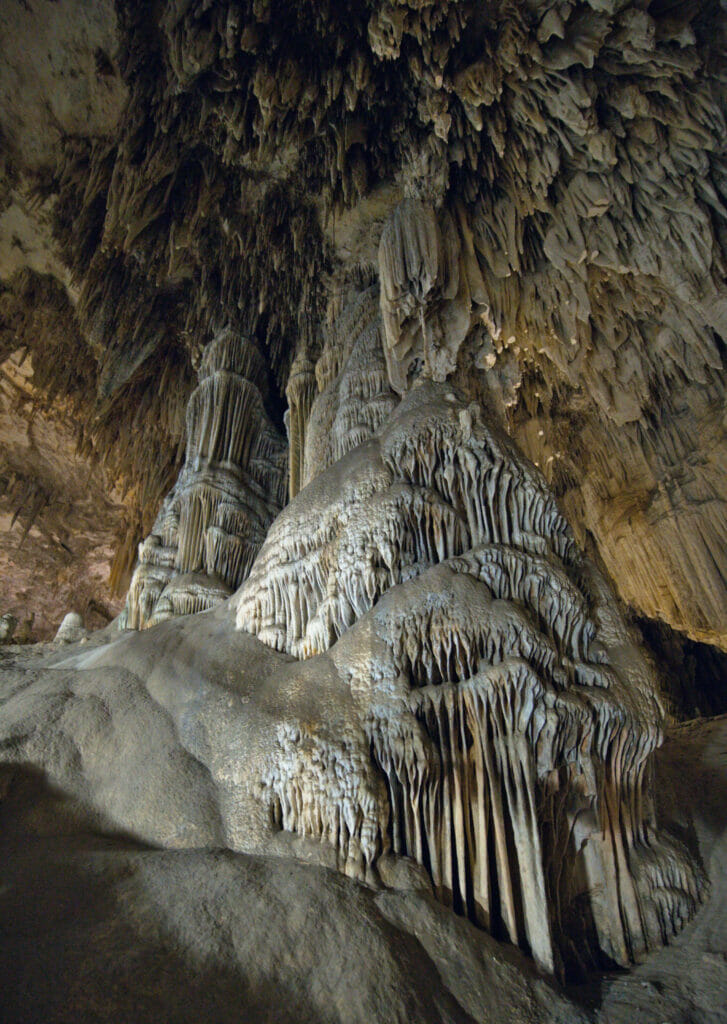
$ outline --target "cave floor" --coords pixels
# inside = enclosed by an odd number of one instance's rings
[[[3,707],[22,687],[27,674],[42,679],[58,656],[51,645],[0,650],[0,934],[0,1020],[12,1024],[39,1022],[251,1022],[492,1021],[711,1024],[727,1018],[727,716],[673,726],[655,765],[660,822],[698,854],[712,884],[704,905],[678,938],[631,971],[594,977],[587,985],[563,988],[538,975],[527,959],[449,912],[420,891],[370,889],[327,869],[276,856],[257,856],[220,849],[162,849],[100,825],[34,766],[11,757],[16,738],[3,727]]]

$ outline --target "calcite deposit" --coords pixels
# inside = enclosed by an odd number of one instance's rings
[[[77,612],[68,612],[64,617],[54,638],[56,642],[63,643],[73,643],[81,641],[87,637],[87,632],[84,626],[82,617]]]
[[[0,11],[0,991],[10,1021],[122,1020],[493,1021],[714,1024],[727,1005],[723,719],[676,727],[675,716],[727,710],[722,672],[727,650],[727,341],[727,15],[718,0],[497,0],[483,5],[457,0],[87,0],[7,0]]]
[[[187,451],[184,467],[140,553],[121,626],[138,628],[212,608],[235,588],[236,626],[276,652],[315,664],[327,656],[343,738],[330,734],[326,720],[289,719],[284,686],[281,690],[281,722],[258,738],[256,757],[242,752],[238,776],[267,822],[258,843],[278,830],[329,844],[338,869],[365,882],[376,878],[382,856],[408,857],[427,871],[438,899],[488,930],[524,947],[547,972],[587,969],[611,961],[625,967],[678,932],[694,913],[704,893],[703,873],[678,843],[658,835],[647,766],[662,737],[665,712],[656,676],[628,628],[601,572],[584,555],[542,475],[492,421],[492,414],[453,385],[459,348],[479,318],[469,287],[464,291],[468,246],[448,220],[443,231],[431,206],[406,200],[388,217],[379,251],[381,288],[351,289],[330,324],[315,368],[297,356],[288,386],[289,487],[297,492],[268,528],[274,502],[284,504],[284,454],[262,405],[263,364],[256,347],[227,328],[206,347],[187,412]]]
[[[424,367],[421,377],[378,430],[316,475],[275,521],[246,583],[235,597],[238,628],[301,660],[329,654],[353,700],[364,741],[332,747],[304,726],[283,734],[263,781],[272,819],[282,828],[332,843],[342,870],[363,878],[389,850],[425,866],[439,898],[484,927],[525,946],[546,971],[573,960],[580,969],[604,956],[624,966],[680,929],[693,913],[702,893],[701,875],[680,847],[660,841],[651,810],[647,765],[661,739],[664,716],[657,680],[628,630],[601,574],[580,554],[570,528],[539,473],[488,420],[484,411],[445,383],[437,384]],[[306,437],[315,447],[316,405],[328,408],[330,384],[325,386],[312,406]],[[359,396],[357,415],[365,423],[367,401]]]
[[[2,347],[24,343],[41,355],[36,371],[41,390],[66,394],[84,409],[84,444],[104,461],[127,494],[128,527],[113,577],[120,587],[179,469],[185,405],[194,382],[190,366],[221,323],[255,339],[289,405],[292,452],[303,445],[300,433],[331,294],[378,275],[377,249],[390,210],[399,210],[381,244],[426,210],[403,265],[387,264],[383,277],[385,352],[395,385],[424,357],[447,370],[457,355],[474,392],[486,385],[496,395],[507,429],[545,472],[571,517],[580,542],[592,540],[626,602],[696,639],[725,646],[724,488],[725,186],[724,14],[715,0],[686,5],[615,2],[459,3],[287,4],[282,0],[163,4],[152,14],[144,3],[90,5],[64,0],[51,13],[10,0],[3,18],[3,240]],[[438,307],[422,337],[417,310],[422,301]],[[406,260],[420,261],[411,291],[401,292]],[[299,490],[299,454],[290,459],[290,494]]]
[[[155,624],[172,615],[192,614],[207,610],[230,595],[246,577],[275,512],[282,506],[286,492],[286,452],[284,443],[265,414],[261,390],[265,385],[265,366],[255,344],[228,329],[217,334],[204,351],[198,374],[200,382],[190,397],[186,415],[187,447],[185,461],[173,491],[166,497],[150,535],[139,546],[139,556],[122,617],[123,626],[136,629]]]

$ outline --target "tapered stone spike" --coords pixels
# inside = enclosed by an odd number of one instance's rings
[[[314,368],[305,352],[301,352],[293,363],[286,388],[286,396],[288,400],[289,466],[289,494],[292,499],[300,489],[304,457],[306,428],[316,391]]]

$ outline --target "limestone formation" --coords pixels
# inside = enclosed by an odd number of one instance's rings
[[[219,332],[206,348],[199,367],[199,385],[191,395],[186,414],[187,447],[184,466],[171,493],[166,498],[149,537],[139,545],[138,563],[131,582],[121,626],[134,629],[145,628],[174,615],[192,614],[209,609],[232,593],[245,579],[276,510],[283,505],[286,489],[286,452],[264,409],[265,366],[254,344],[228,329]]]
[[[386,340],[385,350],[390,380],[396,392],[403,393],[421,373],[430,379],[445,381],[456,369],[458,352],[472,325],[474,303],[486,306],[485,286],[477,264],[469,230],[465,243],[460,237],[452,215],[447,211],[439,218],[429,205],[409,199],[395,208],[382,233],[379,254],[382,316]]]
[[[121,602],[109,592],[109,563],[114,557],[126,516],[121,494],[112,487],[110,474],[77,450],[80,414],[57,399],[51,411],[34,385],[35,365],[24,351],[0,363],[0,592],[0,607],[24,619],[35,613],[33,634],[36,640],[52,640],[64,613],[70,608],[81,610],[89,626],[96,629],[120,610]]]
[[[18,624],[18,621],[10,612],[0,616],[0,642],[7,643],[11,641],[16,628]]]
[[[264,781],[271,817],[282,828],[332,843],[342,870],[364,878],[389,849],[425,865],[440,899],[485,927],[526,947],[546,971],[573,960],[581,969],[605,956],[624,966],[680,929],[699,904],[702,882],[682,850],[658,840],[650,804],[647,765],[661,738],[663,714],[655,678],[624,624],[604,581],[578,551],[573,535],[538,472],[449,385],[421,382],[411,390],[378,432],[314,479],[274,522],[252,572],[236,598],[238,628],[252,632],[273,649],[306,659],[329,654],[353,700],[366,738],[363,749],[330,746],[303,728],[282,734]]]
[[[551,0],[320,2],[277,0],[63,0],[45,5],[7,0],[0,22],[0,605],[14,611],[0,625],[0,911],[22,927],[0,927],[0,991],[9,974],[10,1020],[139,1017],[117,988],[132,956],[153,964],[184,935],[180,962],[208,993],[235,988],[234,1019],[483,1021],[507,1019],[611,1024],[622,1018],[613,977],[568,1002],[557,987],[605,971],[667,964],[674,937],[694,979],[679,1020],[704,1024],[725,995],[724,722],[690,726],[700,752],[682,755],[698,783],[681,777],[661,750],[675,712],[698,702],[664,681],[632,622],[645,619],[649,637],[668,627],[727,652],[727,390],[727,15],[718,0]],[[74,969],[89,938],[63,916],[113,878],[126,911],[101,929],[113,955],[110,1011],[82,971],[68,1005],[42,999],[46,894],[54,862],[83,872],[62,886],[63,969]],[[223,1020],[212,1001],[199,1011],[169,994],[173,969],[154,991],[152,1019]],[[627,1002],[628,1019],[672,1020],[663,982]],[[96,588],[114,536],[109,589],[127,593],[118,621],[94,633],[92,616],[117,614]],[[27,890],[39,867],[38,921],[27,921]],[[54,568],[30,586],[39,551]],[[41,640],[69,606],[53,645]],[[22,985],[4,962],[28,964]]]
[[[4,104],[1,237],[9,254],[1,265],[0,349],[26,345],[36,355],[37,392],[63,396],[83,410],[84,447],[103,461],[126,496],[128,528],[113,575],[120,586],[179,468],[179,447],[193,364],[217,323],[227,323],[257,341],[281,395],[289,389],[291,448],[302,451],[301,423],[306,417],[331,281],[372,283],[379,244],[389,253],[381,284],[387,359],[397,387],[426,363],[436,378],[458,359],[474,393],[506,383],[503,403],[508,429],[556,487],[583,541],[591,536],[626,602],[699,640],[725,645],[724,485],[725,191],[725,15],[714,0],[687,5],[503,0],[487,5],[387,1],[378,5],[228,3],[125,3],[114,19],[99,0],[97,17],[79,15],[77,0],[66,0],[53,16],[58,44],[40,10],[9,0],[0,86]],[[62,68],[77,53],[80,75],[46,69],[55,42]],[[90,114],[86,125],[63,90],[72,79]],[[299,489],[300,454],[290,459],[291,495]],[[466,338],[472,318],[483,327]],[[403,198],[393,225],[386,218]]]
[[[328,327],[320,356],[314,368],[318,392],[312,400],[304,427],[305,441],[302,483],[307,484],[319,473],[372,436],[388,418],[397,401],[390,384],[382,348],[381,319],[378,306],[378,289],[373,286],[360,293],[354,293],[351,302]]]
[[[61,643],[74,643],[85,639],[88,635],[84,625],[82,616],[75,612],[68,612],[64,617],[59,627],[55,637],[55,641]]]

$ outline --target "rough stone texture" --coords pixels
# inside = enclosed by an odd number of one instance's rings
[[[649,758],[661,740],[663,716],[656,679],[634,643],[602,578],[574,545],[571,531],[536,469],[451,386],[422,378],[402,399],[378,430],[316,475],[276,519],[250,573],[232,603],[173,629],[170,623],[70,657],[9,700],[2,716],[13,737],[10,759],[35,766],[59,786],[135,837],[172,847],[222,841],[232,849],[269,852],[299,844],[354,878],[376,884],[380,858],[408,856],[427,869],[438,900],[530,952],[541,969],[562,974],[612,962],[628,965],[678,932],[694,913],[705,890],[702,875],[683,847],[658,833],[651,804]],[[190,804],[179,805],[168,771],[179,758],[175,737],[180,736]],[[190,429],[189,474],[196,453],[218,451]],[[131,776],[153,802],[133,803],[126,784]],[[153,753],[140,747],[137,736],[154,736]],[[220,422],[235,423],[221,405]],[[231,635],[233,608],[240,636]]]
[[[287,4],[281,1],[203,4],[122,4],[115,18],[106,3],[6,3],[1,118],[6,227],[2,269],[5,339],[12,346],[31,333],[22,326],[42,291],[47,324],[34,343],[41,352],[62,351],[60,322],[76,331],[83,379],[44,381],[75,395],[84,407],[89,439],[129,487],[129,530],[114,578],[130,571],[138,538],[147,534],[178,469],[182,414],[191,386],[190,360],[221,322],[240,328],[258,341],[283,392],[296,346],[301,368],[318,360],[329,281],[360,281],[377,273],[377,247],[388,214],[404,196],[433,208],[445,253],[454,228],[464,241],[466,273],[421,280],[430,297],[445,293],[450,327],[472,304],[482,326],[459,350],[463,376],[479,394],[485,386],[528,455],[543,467],[585,540],[587,530],[625,600],[693,638],[725,646],[724,473],[725,14],[714,0],[689,4],[500,2],[483,7],[459,3]],[[135,442],[141,425],[150,443]]]
[[[329,651],[340,679],[348,682],[366,736],[363,745],[347,713],[344,743],[304,724],[286,733],[263,775],[272,817],[285,830],[327,839],[336,849],[340,869],[362,878],[389,847],[426,865],[439,898],[484,926],[525,945],[548,971],[574,960],[582,970],[600,952],[625,965],[686,921],[699,897],[699,881],[678,849],[662,850],[642,808],[641,782],[650,750],[658,743],[662,718],[657,686],[595,568],[582,559],[566,522],[538,473],[471,403],[430,377],[445,375],[424,356],[421,376],[379,428],[347,451],[347,431],[333,431],[339,460],[314,460],[320,471],[275,521],[246,583],[236,595],[237,625],[275,649],[308,660]],[[313,451],[332,437],[321,411],[343,390],[355,421],[371,423],[381,405],[376,379],[367,396],[350,389],[352,360],[345,362],[332,388],[330,358],[323,352],[320,385],[304,434]],[[381,258],[390,263],[406,251],[411,219]],[[411,272],[418,282],[420,263],[401,261],[401,294]],[[381,333],[365,319],[361,337],[382,344]],[[416,317],[426,337],[431,306],[425,301]],[[347,324],[366,308],[359,299],[340,318]],[[405,385],[397,358],[390,384]],[[586,893],[600,892],[584,916]]]
[[[700,857],[711,878],[710,900],[678,938],[628,974],[610,974],[587,986],[563,990],[535,975],[527,960],[438,904],[412,871],[400,877],[401,889],[373,890],[332,871],[288,859],[185,847],[220,846],[224,789],[213,786],[205,769],[184,748],[192,741],[209,756],[211,735],[226,747],[224,723],[232,708],[249,709],[249,690],[238,682],[241,663],[258,679],[271,653],[251,638],[225,631],[228,656],[220,659],[221,610],[115,640],[108,650],[68,658],[41,648],[3,648],[0,657],[3,742],[5,749],[0,808],[0,847],[2,870],[0,953],[4,1021],[132,1018],[136,1021],[264,1020],[357,1021],[500,1021],[709,1024],[726,1020],[725,819],[727,740],[725,718],[676,729],[656,758],[660,819]],[[132,643],[136,652],[126,671],[110,667]],[[199,709],[190,732],[189,703]],[[153,749],[142,737],[155,735]]]
[[[64,617],[54,638],[56,642],[63,643],[75,643],[87,638],[87,633],[81,615],[75,612],[68,612]]]
[[[32,369],[28,362],[13,357],[0,365],[0,582],[0,611],[14,614],[31,640],[52,639],[69,607],[84,615],[91,628],[103,627],[120,609],[121,601],[109,593],[108,580],[110,564],[123,529],[124,511],[119,494],[114,494],[104,473],[76,451],[77,425],[69,411],[58,408],[49,416],[37,407],[37,397],[32,388]]]
[[[0,650],[6,875],[0,897],[17,916],[32,864],[70,904],[87,897],[79,947],[67,941],[66,920],[27,958],[8,945],[11,1014],[48,1017],[66,1013],[44,967],[60,944],[68,972],[89,964],[70,997],[84,1016],[190,1014],[215,1018],[206,977],[230,989],[242,979],[251,1018],[501,1020],[504,1010],[523,1019],[715,1019],[724,1004],[724,722],[692,725],[657,763],[666,723],[664,690],[606,579],[639,614],[727,650],[725,419],[726,22],[721,4],[636,0],[334,3],[234,0],[92,3],[10,0],[3,10],[0,85],[0,357],[22,399],[4,405],[3,499],[11,508],[2,549],[17,619],[16,643],[33,639],[31,572],[45,626],[57,603],[89,615],[57,585],[57,549],[43,568],[33,553],[43,539],[62,548],[57,507],[75,493],[65,529],[79,544],[76,581],[88,587],[111,515],[124,522],[109,583],[123,586],[142,547],[121,625],[150,627],[123,635],[114,627],[77,645]],[[97,995],[109,942],[131,976],[146,953],[145,934],[170,972],[170,987]],[[632,976],[591,981],[571,1002],[483,933],[511,942],[559,979],[641,962]],[[57,878],[91,871],[120,901],[107,913],[94,888]],[[206,970],[188,1003],[178,997],[179,963]],[[247,920],[229,905],[240,886],[251,895]],[[346,938],[372,957],[342,966]],[[677,691],[683,708],[696,701],[690,679]],[[9,541],[20,524],[30,551]],[[65,441],[75,421],[78,461]],[[321,941],[307,942],[306,913]],[[94,474],[81,491],[76,468]]]
[[[7,613],[0,617],[0,641],[9,643],[12,638],[18,623],[17,619],[9,613]]]
[[[186,413],[186,457],[177,482],[163,503],[150,535],[139,546],[139,557],[120,624],[128,628],[145,628],[175,615],[203,612],[228,597],[246,579],[270,523],[286,499],[286,445],[270,421],[264,407],[265,364],[254,344],[229,329],[220,332],[205,348],[198,372],[199,384],[190,397]]]
[[[80,0],[63,0],[57,3],[27,3],[9,0],[0,12],[0,99],[2,143],[0,179],[3,189],[0,199],[0,278],[6,283],[16,271],[29,267],[41,274],[51,274],[71,288],[71,274],[61,259],[52,238],[51,204],[33,202],[32,179],[41,172],[52,173],[67,139],[103,136],[114,128],[126,100],[126,89],[112,61],[117,45],[117,26],[113,3],[107,0],[87,4]]]

